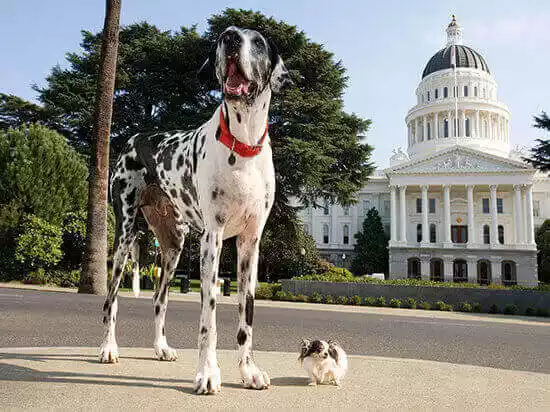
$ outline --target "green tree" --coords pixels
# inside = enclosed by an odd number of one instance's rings
[[[526,159],[529,162],[535,167],[540,170],[546,172],[550,171],[550,139],[537,139],[537,145],[531,149],[531,157]],[[550,119],[547,114],[543,111],[539,116],[534,116],[535,123],[534,127],[545,130],[550,133]]]
[[[40,122],[45,120],[48,116],[42,107],[13,95],[8,95],[0,92],[0,130],[6,130],[10,128],[17,128],[22,125]]]
[[[375,208],[371,208],[368,212],[362,227],[362,231],[354,235],[357,240],[354,250],[354,258],[352,262],[352,271],[357,275],[376,273],[387,273],[389,257],[388,250],[388,240],[384,230],[381,218],[378,212]]]
[[[550,219],[548,219],[536,230],[535,235],[535,239],[537,247],[538,278],[540,282],[546,283],[550,283]]]
[[[26,270],[43,269],[55,266],[60,260],[62,256],[61,246],[62,242],[61,233],[61,229],[57,226],[49,223],[33,215],[29,215],[24,218],[21,228],[21,232],[16,241],[15,258]]]

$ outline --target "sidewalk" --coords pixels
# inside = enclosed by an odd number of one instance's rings
[[[180,358],[177,362],[161,362],[152,358],[152,349],[120,348],[121,360],[119,364],[101,364],[97,362],[97,348],[2,348],[0,352],[0,404],[3,410],[9,409],[120,410],[261,410],[265,409],[282,411],[291,410],[410,410],[443,409],[466,410],[529,410],[550,408],[550,375],[416,360],[360,356],[350,356],[350,369],[341,389],[326,385],[315,387],[307,386],[306,374],[299,366],[296,353],[256,352],[255,359],[271,375],[272,387],[265,391],[246,390],[241,387],[235,359],[236,351],[218,351],[222,374],[222,392],[216,396],[196,396],[192,391],[197,350],[179,350]]]
[[[255,307],[271,307],[304,310],[325,311],[392,316],[400,316],[433,319],[463,320],[515,324],[535,325],[545,327],[550,327],[550,318],[498,315],[479,313],[472,313],[416,310],[381,307],[354,306],[344,305],[311,304],[307,303],[265,300],[255,300]],[[21,289],[52,292],[77,293],[77,288],[64,288],[52,286],[29,285],[15,282],[5,283],[0,282],[0,288]],[[200,302],[200,294],[196,292],[184,294],[170,291],[170,301],[195,302]],[[218,295],[217,304],[224,304],[237,305],[237,295],[233,294],[229,297]],[[152,299],[153,291],[141,291],[139,299]],[[135,298],[132,292],[121,291],[118,295],[129,298]]]

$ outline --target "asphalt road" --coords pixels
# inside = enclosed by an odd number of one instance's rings
[[[515,324],[463,319],[429,319],[417,317],[280,308],[275,307],[257,307],[255,311],[254,346],[256,350],[288,352],[298,352],[300,337],[336,338],[350,354],[419,359],[508,369],[550,373],[550,327],[549,323],[531,324]],[[45,292],[11,289],[0,289],[0,347],[61,346],[100,346],[103,334],[101,307],[103,303],[103,297],[70,293]],[[147,299],[120,298],[117,331],[117,339],[120,347],[152,347],[153,335],[153,311],[151,302]],[[167,318],[167,335],[169,343],[175,348],[196,348],[197,342],[199,303],[173,301],[169,303]],[[236,349],[237,313],[235,305],[219,304],[218,309],[218,347],[224,349]]]

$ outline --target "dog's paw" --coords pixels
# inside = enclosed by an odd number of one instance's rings
[[[199,368],[195,380],[195,385],[194,389],[197,394],[218,394],[221,390],[221,383],[220,370],[218,366],[211,368],[205,367]]]
[[[317,386],[317,381],[315,380],[311,380],[310,382],[309,380],[308,386]]]
[[[261,370],[256,366],[252,364],[241,368],[242,379],[243,385],[246,388],[258,389],[259,390],[266,389],[270,387],[270,379],[267,373]]]
[[[99,362],[102,363],[119,363],[118,345],[115,343],[105,343],[100,347]]]
[[[167,345],[155,345],[155,353],[158,359],[162,361],[174,361],[178,359],[178,355],[176,350],[172,348]]]

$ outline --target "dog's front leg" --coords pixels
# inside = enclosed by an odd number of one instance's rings
[[[195,390],[197,394],[214,394],[220,391],[221,387],[220,369],[217,363],[216,352],[217,331],[216,330],[216,291],[215,293],[218,271],[219,261],[223,238],[223,232],[221,229],[211,230],[206,229],[202,237],[201,244],[201,258],[200,262],[201,270],[201,307],[200,328],[198,340],[199,352],[199,363],[195,380]]]
[[[238,290],[239,324],[237,338],[239,349],[238,361],[243,384],[246,388],[263,389],[270,387],[270,379],[266,372],[259,369],[255,364],[252,355],[252,340],[254,304],[255,289],[257,281],[257,272],[259,252],[259,234],[255,233],[251,235],[245,234],[239,236],[237,240],[238,264]]]

